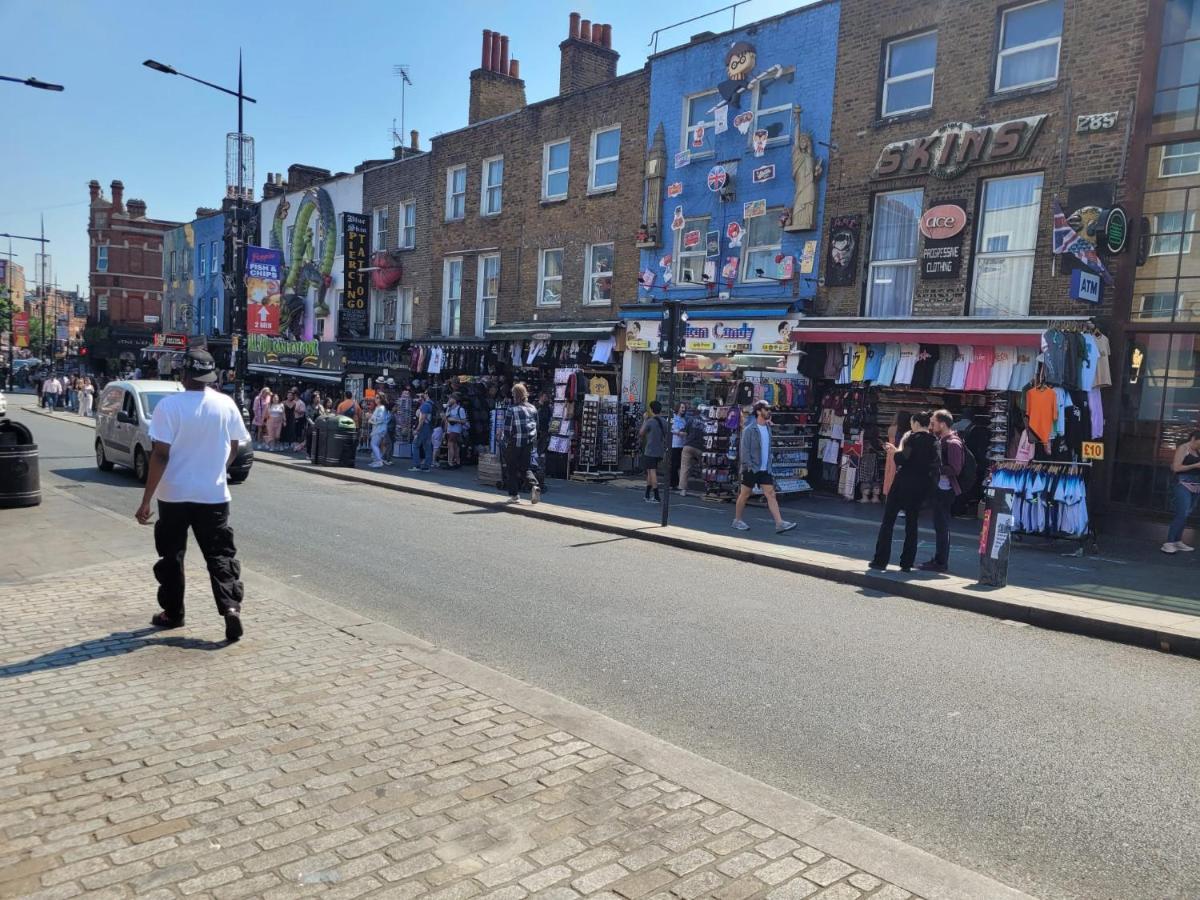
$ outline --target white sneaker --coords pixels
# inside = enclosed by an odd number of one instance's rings
[[[783,521],[776,527],[776,533],[782,534],[797,528],[797,523],[793,522]]]
[[[743,520],[733,520],[732,526],[735,530],[744,531],[750,530],[750,526]]]
[[[535,505],[540,502],[541,494],[541,488],[535,483],[531,489],[531,503]]]
[[[1175,541],[1175,548],[1180,552],[1193,552],[1195,548],[1186,544],[1181,541]]]
[[[382,468],[384,464],[380,462],[370,462],[368,467],[377,469]]]
[[[1168,554],[1174,554],[1178,552],[1177,544],[1169,542],[1163,544],[1160,548],[1161,552]]]

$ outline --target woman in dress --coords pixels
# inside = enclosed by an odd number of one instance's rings
[[[93,404],[95,393],[95,388],[89,377],[84,377],[80,379],[79,396],[79,406],[78,410],[80,415],[86,417],[92,417]]]
[[[271,400],[271,390],[264,386],[254,400],[252,406],[252,421],[257,449],[264,449],[266,444],[267,410]]]
[[[905,538],[900,560],[901,571],[911,571],[917,551],[919,509],[933,489],[935,468],[939,462],[937,440],[930,432],[931,414],[927,412],[912,414],[908,433],[904,435],[899,446],[889,442],[884,446],[890,463],[894,461],[896,473],[887,497],[874,555],[868,568],[885,572],[890,561],[895,520],[902,510],[905,514]]]
[[[268,450],[279,450],[284,421],[285,407],[277,394],[271,392],[266,411],[266,438]]]

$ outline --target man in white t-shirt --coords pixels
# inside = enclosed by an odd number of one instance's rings
[[[149,430],[153,446],[143,498],[134,516],[142,524],[148,524],[152,516],[150,503],[157,491],[159,520],[155,525],[155,545],[160,558],[153,570],[159,584],[158,602],[162,609],[150,622],[158,628],[175,628],[184,625],[184,563],[189,527],[193,533],[207,564],[216,605],[225,622],[226,639],[233,643],[242,636],[241,607],[244,592],[231,528],[228,521],[230,495],[226,483],[226,467],[235,458],[239,444],[251,441],[240,414],[232,398],[207,386],[217,379],[216,366],[211,354],[200,348],[191,348],[185,355],[183,374],[184,391],[167,395],[155,407]]]

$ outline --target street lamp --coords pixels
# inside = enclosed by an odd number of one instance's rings
[[[244,381],[245,367],[244,360],[246,338],[244,260],[245,244],[244,231],[245,223],[243,169],[243,106],[244,102],[256,103],[255,99],[243,93],[242,58],[239,49],[238,84],[236,91],[187,74],[157,60],[147,59],[142,63],[146,67],[167,75],[177,75],[237,98],[237,179],[235,204],[234,241],[234,294],[231,318],[231,339],[235,376],[235,396],[239,406],[244,406]]]
[[[64,90],[64,86],[57,84],[42,81],[34,77],[24,78],[26,79],[8,76],[0,76],[0,80],[18,83],[34,88],[50,91],[61,92]]]
[[[15,335],[14,331],[15,309],[9,296],[9,345],[8,388],[12,389]],[[44,263],[38,267],[39,294],[41,298],[42,309],[41,326],[41,350],[44,351],[46,342],[45,327],[46,303],[45,290],[42,279]],[[40,243],[44,261],[45,245],[51,241],[44,237],[44,216],[43,218],[40,237],[25,236],[6,233],[0,233],[0,237],[19,240],[23,240]]]

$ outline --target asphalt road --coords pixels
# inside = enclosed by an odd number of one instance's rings
[[[936,854],[1039,896],[1073,898],[1194,898],[1200,895],[1200,662],[1032,628],[662,546],[261,466],[234,493],[234,523],[244,564],[614,717]],[[40,443],[44,483],[70,489],[92,503],[132,515],[141,489],[126,472],[99,473],[92,462],[90,430],[17,411]],[[253,615],[253,597],[247,601],[247,630],[271,626]]]

